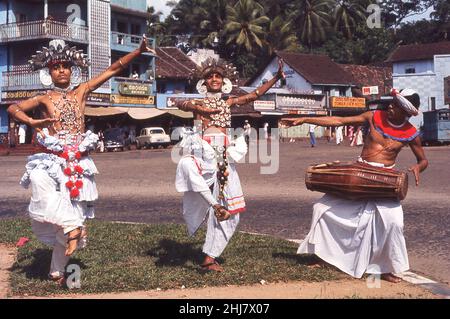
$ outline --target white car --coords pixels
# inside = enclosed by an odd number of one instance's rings
[[[143,147],[157,147],[161,146],[166,148],[170,145],[171,141],[170,136],[165,132],[163,128],[159,127],[149,127],[141,129],[140,136],[136,137],[136,145],[137,149],[141,149]]]

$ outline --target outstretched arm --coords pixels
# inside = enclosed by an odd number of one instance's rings
[[[415,176],[416,186],[420,185],[419,184],[419,174],[426,169],[428,165],[428,161],[425,155],[425,153],[422,147],[420,138],[418,135],[413,141],[409,143],[411,149],[416,157],[418,163],[412,166],[407,170],[413,172],[414,176]]]
[[[361,125],[371,120],[372,112],[366,112],[357,116],[341,117],[336,116],[314,117],[304,117],[296,119],[287,119],[283,120],[284,124],[290,126],[294,126],[301,125],[306,123],[310,124],[314,124],[320,126],[329,126],[334,127],[348,125]]]
[[[181,110],[189,112],[189,111],[195,113],[205,116],[221,112],[221,110],[219,109],[211,109],[203,105],[205,104],[200,100],[194,99],[193,99],[194,100],[177,101],[176,106],[178,108]]]
[[[230,105],[243,105],[252,102],[256,100],[261,96],[265,94],[278,80],[286,78],[284,74],[283,69],[284,64],[281,58],[278,62],[279,67],[276,75],[270,80],[266,83],[259,87],[254,91],[248,94],[235,98],[231,98],[226,101]]]
[[[41,101],[42,97],[40,96],[36,96],[32,98],[24,101],[18,104],[13,104],[8,107],[7,112],[9,113],[10,117],[18,121],[28,125],[34,128],[40,133],[42,128],[47,127],[58,120],[52,118],[40,119],[34,119],[28,116],[26,112],[30,111],[41,105]]]
[[[153,53],[156,57],[156,52],[152,49],[148,47],[148,41],[144,34],[140,47],[134,51],[126,55],[115,62],[105,71],[101,74],[94,78],[84,83],[86,91],[85,90],[86,94],[91,92],[95,90],[112,77],[118,74],[129,65],[132,61],[143,53],[148,52]]]

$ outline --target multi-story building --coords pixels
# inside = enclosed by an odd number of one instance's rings
[[[421,100],[420,110],[423,112],[443,108],[450,104],[450,93],[449,89],[450,75],[450,41],[444,41],[435,43],[406,45],[400,46],[391,54],[388,60],[393,66],[393,86],[398,89],[409,88],[416,90],[420,96]],[[421,113],[419,116],[411,118],[411,122],[417,126],[423,126],[423,117]]]
[[[18,102],[48,89],[42,85],[39,79],[39,72],[32,72],[27,60],[42,46],[47,46],[51,39],[61,39],[87,53],[91,63],[88,73],[83,74],[84,79],[95,77],[120,58],[138,47],[147,28],[147,0],[6,0],[0,2],[0,134],[8,134],[9,120],[5,109],[12,103]],[[87,105],[87,113],[96,113],[98,106],[112,106],[111,111],[114,112],[114,107],[155,107],[156,101],[154,94],[156,92],[154,56],[146,52],[118,76],[107,82],[90,96]],[[149,44],[154,47],[154,40],[149,38]]]

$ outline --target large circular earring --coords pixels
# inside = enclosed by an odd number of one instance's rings
[[[221,89],[222,93],[227,94],[231,92],[232,90],[232,83],[230,79],[226,78],[223,79],[223,84]]]
[[[207,92],[207,88],[205,84],[204,86],[205,80],[203,79],[197,82],[196,88],[199,94],[205,95]]]
[[[48,68],[44,68],[40,70],[39,75],[40,80],[43,85],[47,87],[51,87],[53,84],[53,82]]]
[[[71,69],[71,75],[70,84],[72,87],[76,87],[77,86],[81,83],[82,79],[82,75],[81,68],[80,68],[76,66],[72,66]]]

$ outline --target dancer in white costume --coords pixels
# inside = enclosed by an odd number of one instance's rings
[[[203,250],[205,257],[201,265],[204,270],[223,271],[222,267],[216,260],[222,253],[235,231],[239,221],[239,213],[245,211],[245,203],[238,175],[233,163],[228,160],[238,161],[244,157],[247,151],[247,145],[243,135],[233,140],[228,131],[231,127],[231,107],[242,105],[253,101],[265,93],[280,79],[284,77],[282,60],[279,61],[279,67],[276,76],[250,94],[237,97],[222,98],[222,93],[229,94],[232,89],[232,81],[237,78],[237,73],[232,65],[226,63],[222,60],[209,59],[202,64],[197,74],[198,81],[197,86],[199,93],[204,94],[206,98],[178,102],[176,106],[182,110],[193,112],[196,120],[201,122],[200,128],[196,133],[185,136],[181,144],[188,154],[180,160],[177,168],[176,183],[177,190],[184,193],[183,204],[183,215],[188,226],[189,234],[193,234],[207,217],[207,233]]]
[[[403,211],[399,201],[383,199],[375,200],[348,200],[326,193],[314,206],[311,228],[305,239],[300,245],[297,253],[311,253],[316,255],[326,262],[335,266],[351,276],[359,278],[365,273],[380,274],[381,278],[393,282],[399,282],[400,278],[393,274],[409,270],[409,265],[403,229]],[[420,102],[419,95],[410,89],[404,89],[400,93],[393,89],[387,110],[378,110],[351,117],[329,117],[292,119],[292,125],[298,125],[308,123],[325,126],[359,125],[370,124],[370,132],[366,139],[359,161],[375,166],[387,168],[393,168],[398,154],[404,145],[409,145],[417,160],[417,164],[410,167],[409,171],[413,172],[417,186],[419,182],[419,173],[426,169],[428,163],[423,150],[418,132],[407,120],[412,116],[417,115]]]
[[[86,245],[86,231],[84,225],[85,219],[94,217],[93,203],[98,197],[94,176],[98,171],[89,155],[89,151],[95,150],[98,139],[97,135],[90,131],[85,132],[84,115],[86,102],[88,95],[112,77],[118,74],[143,52],[156,53],[147,46],[145,35],[140,47],[112,64],[107,70],[89,81],[81,83],[82,70],[87,69],[89,62],[83,52],[67,45],[61,40],[51,40],[49,47],[37,52],[30,61],[33,70],[40,70],[40,80],[50,89],[45,93],[11,106],[7,109],[11,117],[36,129],[38,140],[42,148],[39,152],[29,157],[25,172],[20,184],[26,188],[31,185],[32,193],[29,209],[33,230],[39,240],[53,247],[53,252],[49,275],[51,279],[63,283],[65,267],[73,251]],[[37,108],[41,111],[43,119],[32,119],[25,113]]]

